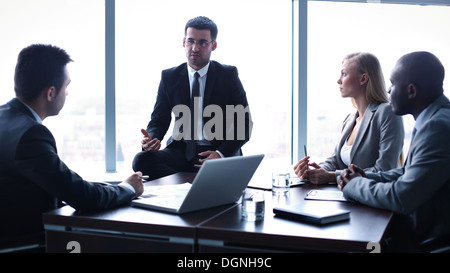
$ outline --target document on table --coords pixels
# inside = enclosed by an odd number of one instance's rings
[[[310,200],[318,200],[337,201],[347,201],[343,195],[343,191],[333,190],[310,190],[306,195],[305,199]]]
[[[191,184],[187,182],[186,183],[169,185],[162,185],[148,186],[144,188],[144,193],[140,196],[143,198],[155,196],[161,196],[180,197],[184,198],[189,190],[191,186]]]

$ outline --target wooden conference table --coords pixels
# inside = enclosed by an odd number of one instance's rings
[[[312,189],[337,189],[335,185],[319,186],[307,184],[296,187],[292,187],[288,195],[273,195],[271,191],[265,191],[265,217],[263,221],[248,221],[241,218],[241,204],[232,204],[180,215],[178,215],[126,206],[105,211],[85,213],[76,211],[68,206],[43,214],[43,220],[46,230],[47,252],[69,252],[73,251],[88,252],[176,252],[181,253],[204,252],[299,252],[303,251],[336,252],[369,252],[373,249],[368,244],[379,245],[383,250],[383,241],[389,230],[392,213],[349,202],[304,200],[306,193]],[[272,212],[272,208],[277,205],[298,203],[299,202],[320,202],[325,206],[333,206],[350,210],[350,220],[321,226],[277,217]],[[144,184],[146,186],[182,183],[193,180],[195,173],[179,173]]]

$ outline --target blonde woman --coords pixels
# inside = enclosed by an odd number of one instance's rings
[[[367,172],[386,171],[397,167],[399,158],[402,152],[404,133],[402,118],[394,114],[389,103],[382,72],[378,59],[370,53],[353,53],[344,58],[340,77],[337,82],[339,86],[342,98],[351,98],[354,105],[357,109],[356,113],[348,115],[343,123],[340,140],[331,156],[321,163],[309,162],[310,156],[303,157],[294,167],[295,172],[301,179],[308,179],[315,184],[322,184],[330,182],[336,182],[336,178],[342,170],[348,168],[349,164],[355,164]]]

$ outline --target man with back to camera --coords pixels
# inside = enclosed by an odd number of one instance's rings
[[[395,114],[400,115],[410,114],[414,116],[415,122],[411,144],[406,163],[404,167],[384,172],[366,174],[356,166],[351,166],[338,178],[338,183],[346,198],[374,207],[390,210],[395,212],[392,227],[392,236],[388,245],[390,251],[423,251],[420,247],[421,243],[432,238],[444,238],[450,236],[450,173],[447,169],[450,165],[450,106],[449,100],[443,93],[444,67],[436,56],[427,52],[415,52],[405,55],[398,60],[391,74],[391,86],[389,90],[391,97],[391,105]]]
[[[183,42],[187,59],[187,63],[163,71],[158,91],[157,99],[147,129],[140,130],[144,136],[142,143],[142,151],[135,156],[133,163],[133,169],[149,175],[151,180],[181,171],[193,172],[197,170],[205,160],[227,157],[241,154],[241,147],[249,140],[252,124],[246,94],[239,78],[236,67],[221,64],[215,61],[210,61],[211,52],[217,48],[217,25],[207,17],[200,16],[189,20],[185,27],[185,35]],[[172,111],[180,106],[189,107],[191,118],[195,111],[199,112],[212,105],[219,106],[223,114],[221,118],[214,115],[194,117],[191,123],[198,123],[197,129],[187,130],[189,125],[184,125],[168,139],[166,148],[161,150],[161,142],[170,125]],[[233,118],[234,122],[234,132],[228,127],[226,110],[228,106],[242,106],[241,109],[248,109],[243,118],[237,115]],[[221,136],[211,139],[207,137],[203,126],[213,121],[218,121],[213,130]],[[195,132],[195,136],[180,139],[176,137],[188,131]],[[200,97],[199,103],[191,105],[191,98]],[[177,116],[174,110],[175,117],[175,125],[181,121],[182,115]],[[245,126],[245,132],[239,132],[240,123]],[[196,82],[196,74],[198,74],[198,86]],[[195,95],[197,89],[199,93]]]
[[[42,123],[45,118],[58,114],[64,105],[67,94],[67,88],[71,80],[67,68],[67,64],[72,61],[69,56],[64,50],[54,46],[35,44],[23,49],[18,56],[14,79],[16,97],[0,108],[0,218],[2,223],[0,227],[0,249],[11,248],[28,244],[43,243],[44,235],[42,223],[42,213],[60,207],[58,200],[63,201],[78,210],[95,210],[106,209],[128,203],[143,192],[142,173],[138,172],[133,174],[118,185],[109,185],[84,181],[81,177],[69,169],[59,158],[54,137],[51,133]]]

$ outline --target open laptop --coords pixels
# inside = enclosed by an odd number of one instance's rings
[[[205,161],[198,172],[192,184],[170,185],[167,186],[168,194],[161,193],[159,188],[158,194],[137,198],[130,203],[134,206],[180,214],[237,202],[263,158],[265,155],[253,155],[251,156],[239,156]],[[185,194],[181,193],[183,190],[185,190]],[[148,187],[150,191],[152,187]]]

